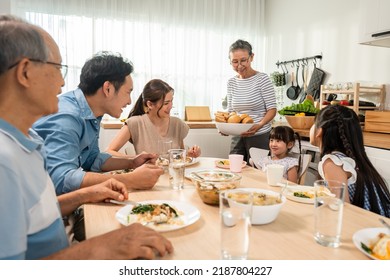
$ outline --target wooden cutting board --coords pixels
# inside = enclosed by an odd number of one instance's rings
[[[185,109],[185,120],[188,121],[211,121],[211,119],[210,110],[208,106],[186,106]]]

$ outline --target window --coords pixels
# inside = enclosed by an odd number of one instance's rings
[[[41,26],[50,33],[59,45],[63,60],[69,67],[68,74],[63,92],[77,88],[81,68],[86,60],[95,53],[103,50],[121,53],[125,57],[133,62],[135,69],[133,76],[134,83],[133,104],[148,81],[153,78],[163,79],[175,89],[174,106],[172,113],[184,117],[184,106],[209,106],[212,112],[222,109],[222,101],[226,94],[226,84],[228,79],[235,74],[228,58],[228,48],[236,39],[244,39],[252,44],[255,55],[254,68],[257,60],[263,62],[263,48],[262,27],[264,8],[264,1],[254,0],[138,0],[102,0],[54,1],[50,0],[32,1],[15,0],[13,4],[18,14],[33,23]],[[121,117],[127,117],[127,112]]]

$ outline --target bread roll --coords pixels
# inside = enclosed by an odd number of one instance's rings
[[[243,120],[248,117],[250,116],[247,114],[241,114],[240,116],[241,120]]]
[[[218,122],[226,122],[226,118],[222,115],[216,115],[215,117],[215,121]]]
[[[230,113],[222,111],[218,111],[214,114],[217,115],[224,116],[226,118],[230,115],[228,114]]]
[[[215,121],[218,122],[227,122],[228,117],[229,113],[227,112],[217,111],[215,114]]]
[[[241,122],[241,118],[237,115],[235,115],[237,114],[233,115],[229,117],[227,122],[230,123],[239,123]]]
[[[252,118],[248,116],[249,117],[244,118],[242,121],[242,123],[253,123],[254,122]]]

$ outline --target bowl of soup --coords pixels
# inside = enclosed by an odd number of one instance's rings
[[[239,189],[253,194],[253,205],[252,210],[251,221],[252,225],[258,225],[267,224],[275,221],[279,214],[281,209],[285,203],[286,199],[283,195],[281,198],[279,193],[274,191],[264,189],[250,188],[241,188]],[[245,199],[248,200],[248,195],[240,194],[236,197],[232,197],[233,200],[236,200],[242,203],[245,203]]]

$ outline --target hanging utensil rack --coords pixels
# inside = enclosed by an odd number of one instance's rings
[[[322,53],[321,55],[317,55],[308,57],[301,58],[285,61],[277,61],[276,64],[278,67],[282,65],[291,64],[292,64],[293,67],[297,62],[298,64],[302,62],[302,64],[306,64],[307,65],[310,60],[313,60],[314,64],[316,64],[317,60],[322,60]]]

